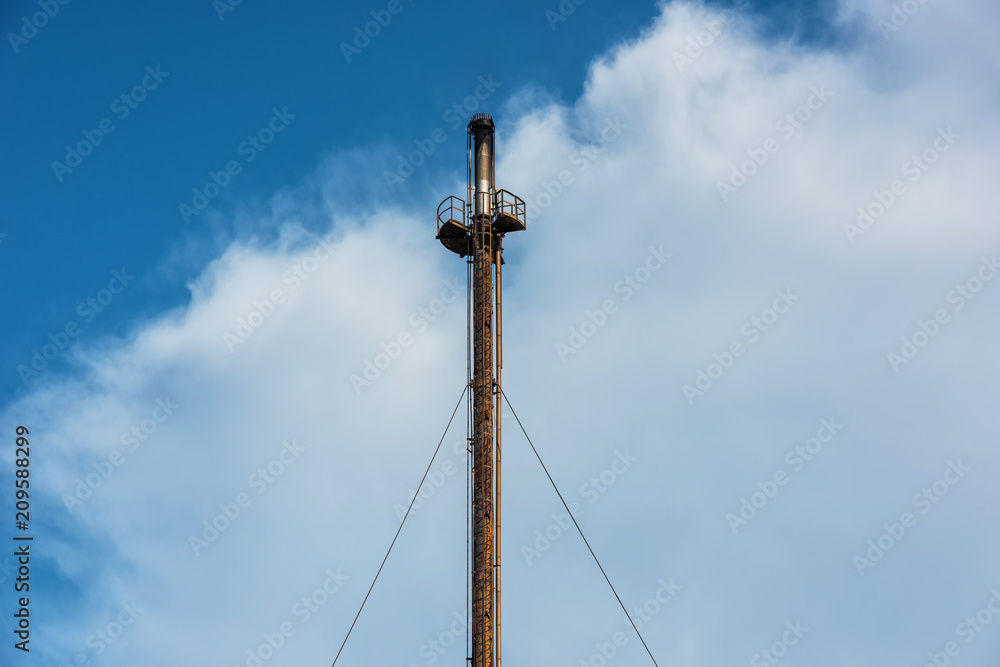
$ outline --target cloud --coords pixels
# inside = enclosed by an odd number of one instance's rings
[[[803,662],[834,654],[844,664],[873,665],[902,656],[916,663],[955,638],[955,626],[984,603],[995,585],[995,477],[996,331],[1000,282],[983,279],[996,252],[997,100],[983,84],[992,68],[997,11],[985,2],[926,3],[885,40],[877,22],[894,11],[888,3],[844,2],[837,23],[856,30],[849,48],[822,50],[762,38],[755,18],[683,3],[669,4],[641,36],[594,60],[583,96],[568,107],[536,93],[519,96],[499,122],[498,184],[529,201],[529,230],[506,241],[505,389],[565,494],[583,507],[580,521],[631,609],[654,597],[662,579],[672,577],[684,588],[643,630],[660,662],[746,663],[798,620],[811,629],[788,654]],[[281,643],[266,665],[330,662],[398,523],[394,505],[407,502],[465,382],[463,262],[440,248],[424,215],[352,200],[323,174],[354,172],[380,179],[378,165],[337,156],[310,183],[276,197],[268,214],[280,223],[276,241],[235,241],[190,284],[191,303],[137,326],[130,336],[76,351],[77,376],[56,379],[4,410],[4,423],[28,423],[36,449],[33,471],[50,558],[41,562],[60,589],[43,601],[46,663],[69,664],[78,653],[105,664],[253,664],[246,651]],[[561,508],[509,419],[505,424],[505,648],[509,660],[586,660],[625,624],[577,537],[563,534],[529,564],[521,547],[534,546]],[[464,488],[458,422],[441,455],[456,466],[406,528],[343,658],[343,664],[459,662],[462,645],[434,645],[464,606]],[[855,561],[909,510],[917,520],[862,576]],[[793,452],[816,435],[824,418],[844,427],[799,469]],[[110,644],[99,638],[133,598],[144,611]],[[609,485],[600,476],[626,448],[640,463]],[[939,498],[933,484],[959,459],[971,469]],[[332,222],[320,236],[295,223],[318,209]],[[734,535],[727,514],[739,515],[743,500],[760,505]],[[613,660],[640,664],[642,648],[632,639]],[[966,647],[968,665],[988,663],[980,642]],[[935,499],[927,513],[915,498],[927,487]],[[860,228],[859,207],[873,219]]]

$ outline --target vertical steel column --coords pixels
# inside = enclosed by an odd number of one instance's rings
[[[467,269],[470,287],[467,297],[468,319],[469,408],[468,412],[469,482],[468,549],[469,569],[467,606],[469,613],[467,667],[501,667],[501,549],[502,435],[500,406],[502,398],[502,245],[505,234],[525,230],[525,202],[512,194],[495,187],[495,125],[489,114],[481,113],[473,116],[467,128],[467,185],[462,215],[456,217],[455,197],[448,197],[439,205],[437,215],[437,237],[448,250],[468,259]]]
[[[502,493],[502,406],[503,400],[501,396],[503,355],[502,330],[502,248],[503,237],[495,237],[496,305],[496,389],[495,394],[496,408],[495,511],[496,520],[495,525],[495,643],[496,667],[502,667],[502,545],[501,541]]]
[[[474,118],[468,130],[474,135],[473,154],[474,163],[473,248],[473,332],[474,338],[473,407],[473,541],[472,604],[472,667],[494,667],[494,625],[495,621],[494,574],[494,360],[493,352],[494,332],[494,293],[493,289],[494,239],[492,231],[492,170],[493,122]]]

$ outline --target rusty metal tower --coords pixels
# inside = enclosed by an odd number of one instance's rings
[[[502,667],[501,636],[501,541],[502,435],[501,400],[505,401],[571,520],[649,656],[656,667],[656,660],[569,507],[502,389],[502,292],[503,240],[507,233],[526,230],[526,202],[495,184],[495,124],[488,114],[475,114],[467,127],[467,185],[465,198],[449,196],[437,208],[437,237],[448,250],[466,258],[469,283],[468,356],[469,368],[467,382],[407,510],[333,662],[335,667],[401,532],[465,396],[469,395],[467,436],[470,470],[469,521],[470,563],[468,575],[470,635],[468,667]]]
[[[525,205],[522,199],[495,186],[495,125],[488,114],[475,114],[467,127],[467,192],[465,198],[450,196],[439,205],[437,213],[437,237],[448,250],[468,259],[472,297],[470,307],[469,337],[471,342],[470,373],[469,441],[472,466],[470,522],[471,562],[469,581],[471,604],[471,667],[501,667],[501,550],[500,546],[501,510],[501,462],[500,392],[502,363],[502,246],[505,233],[525,230]]]

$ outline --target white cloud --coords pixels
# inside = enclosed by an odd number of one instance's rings
[[[946,295],[1000,247],[996,225],[997,101],[983,82],[994,65],[996,10],[986,2],[928,3],[886,41],[876,27],[888,4],[844,3],[842,24],[861,26],[855,48],[829,52],[761,40],[746,17],[727,24],[698,57],[679,70],[675,59],[717,14],[696,5],[672,4],[641,37],[594,62],[583,97],[567,109],[536,95],[518,98],[519,116],[500,117],[498,184],[527,198],[541,213],[507,246],[505,383],[510,397],[568,497],[627,446],[643,463],[585,509],[581,522],[626,599],[639,604],[654,594],[659,579],[673,576],[685,590],[645,631],[659,662],[742,663],[780,637],[785,622],[800,619],[812,630],[790,656],[803,663],[834,654],[846,664],[877,665],[890,657],[918,662],[954,638],[954,628],[996,584],[994,517],[1000,506],[989,487],[997,472],[994,419],[998,280],[958,311]],[[394,507],[415,483],[464,383],[464,307],[459,298],[424,328],[420,315],[465,268],[435,242],[427,216],[380,210],[361,222],[337,221],[323,251],[293,223],[273,245],[233,244],[191,284],[191,304],[139,327],[130,338],[81,352],[82,379],[54,382],[6,409],[6,421],[28,421],[39,448],[35,464],[51,521],[58,568],[81,598],[53,617],[52,664],[68,662],[132,595],[147,610],[101,658],[102,664],[246,664],[246,651],[290,619],[297,630],[268,665],[320,663],[331,660],[396,526]],[[623,623],[577,538],[568,535],[529,567],[519,552],[560,508],[508,421],[505,531],[507,660],[585,659]],[[463,482],[459,471],[407,527],[342,662],[425,664],[417,650],[463,608]],[[959,457],[973,469],[873,568],[860,578],[851,559],[913,503],[910,499]],[[734,537],[724,518],[779,469],[790,470],[784,454],[814,434],[821,416],[844,422],[844,430]],[[903,164],[949,126],[962,137],[852,246],[842,227],[903,173]],[[81,506],[66,514],[60,500],[167,396],[180,405]],[[886,356],[942,307],[952,318],[911,362],[893,373]],[[608,298],[619,308],[578,352],[562,362],[554,347]],[[253,503],[197,557],[187,539],[245,491]],[[691,406],[681,390],[737,340],[747,351]],[[328,567],[352,578],[303,626],[291,613],[295,601],[321,587]],[[414,341],[358,396],[349,380],[402,332]],[[781,148],[725,201],[717,185],[771,137]],[[248,478],[292,438],[306,450],[258,495]],[[789,289],[801,299],[755,342],[740,327],[772,306],[777,289]],[[627,299],[615,286],[660,246],[674,255]],[[227,346],[226,339],[275,289],[283,299],[244,342]],[[834,92],[790,136],[775,125],[822,86]],[[297,218],[293,190],[273,206],[282,219]],[[980,646],[963,647],[963,665],[988,664]],[[633,640],[616,660],[638,664],[643,655]],[[446,444],[462,437],[461,413]],[[336,199],[320,178],[314,189]],[[460,661],[460,646],[441,659]]]

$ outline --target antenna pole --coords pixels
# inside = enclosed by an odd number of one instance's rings
[[[488,114],[475,114],[469,122],[467,136],[467,198],[447,197],[439,207],[437,217],[438,238],[446,248],[462,257],[469,256],[472,272],[470,324],[472,355],[470,442],[472,465],[471,520],[471,561],[469,579],[471,594],[471,646],[470,667],[501,667],[500,575],[501,563],[500,532],[501,468],[502,462],[500,412],[502,353],[502,240],[506,233],[525,230],[525,204],[521,199],[495,186],[495,124]]]
[[[473,507],[472,636],[472,667],[494,667],[494,621],[495,617],[494,540],[495,535],[494,512],[494,330],[494,298],[493,287],[494,241],[492,230],[492,173],[493,123],[473,120],[468,128],[473,141],[474,191],[472,243],[473,259],[473,333],[474,339],[473,406]]]
[[[501,588],[502,573],[501,560],[502,546],[500,538],[501,532],[502,457],[502,399],[502,363],[503,359],[502,330],[502,236],[496,239],[496,250],[494,262],[496,270],[496,388],[495,394],[496,406],[496,482],[495,491],[496,503],[495,556],[496,560],[495,575],[496,619],[496,667],[502,667],[502,632],[501,623],[502,619]]]

